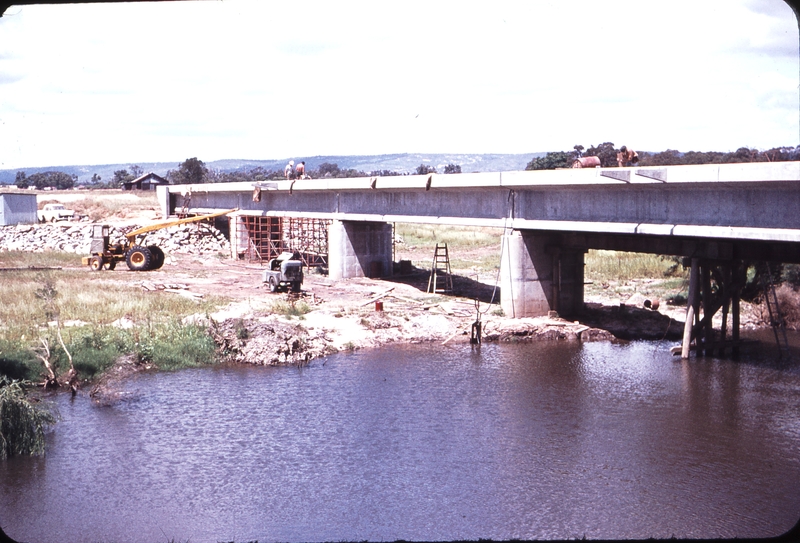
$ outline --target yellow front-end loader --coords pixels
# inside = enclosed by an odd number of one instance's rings
[[[92,225],[92,240],[90,248],[91,255],[82,258],[83,265],[87,265],[94,271],[115,269],[117,262],[125,261],[129,269],[133,271],[145,271],[158,269],[164,264],[165,256],[163,250],[156,245],[145,246],[137,244],[137,237],[143,236],[147,233],[172,226],[205,220],[229,214],[238,209],[229,210],[179,219],[175,219],[138,228],[125,235],[125,242],[111,245],[109,241],[110,226],[99,224]]]

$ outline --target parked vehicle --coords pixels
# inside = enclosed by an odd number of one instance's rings
[[[99,271],[103,269],[114,270],[118,261],[125,261],[130,271],[143,271],[159,269],[163,265],[165,258],[163,250],[155,245],[144,246],[137,244],[136,238],[149,232],[177,225],[204,220],[228,214],[237,210],[233,209],[225,211],[172,220],[139,228],[127,234],[124,242],[111,245],[109,241],[110,226],[98,224],[92,225],[92,241],[90,247],[90,256],[81,258],[83,265],[87,265],[94,271]]]
[[[283,252],[276,258],[270,260],[268,264],[268,269],[263,272],[263,281],[272,293],[291,288],[293,292],[300,292],[303,279],[303,264],[298,253],[287,252]]]
[[[74,210],[67,209],[63,204],[52,203],[44,205],[43,209],[37,212],[38,220],[41,222],[54,222],[60,220],[70,220],[75,214]]]

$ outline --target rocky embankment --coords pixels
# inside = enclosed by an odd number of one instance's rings
[[[40,225],[23,224],[11,226],[0,227],[0,251],[26,251],[30,252],[61,251],[85,255],[89,254],[92,237],[92,225],[87,223],[49,223]],[[165,253],[204,254],[230,253],[230,245],[222,232],[210,226],[198,223],[170,227],[148,233],[140,245],[158,245]],[[125,235],[140,226],[110,226],[110,244],[122,243]]]

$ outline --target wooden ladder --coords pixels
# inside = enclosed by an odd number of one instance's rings
[[[764,291],[770,322],[779,349],[780,357],[786,355],[787,359],[791,358],[788,340],[786,332],[785,321],[781,313],[772,276],[771,268],[767,262],[767,276],[764,285]]]
[[[178,216],[180,218],[186,218],[188,215],[188,210],[191,203],[191,190],[184,195],[183,201],[182,208]]]
[[[435,293],[440,292],[445,293],[452,292],[453,288],[451,272],[448,251],[446,243],[441,244],[437,243],[435,250],[427,291],[429,293]]]

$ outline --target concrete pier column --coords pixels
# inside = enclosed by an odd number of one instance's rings
[[[328,231],[328,258],[329,278],[336,280],[357,277],[382,277],[391,275],[393,266],[392,255],[392,224],[386,223],[347,221],[333,220]]]
[[[549,311],[556,311],[560,315],[572,315],[580,313],[583,308],[584,252],[579,249],[566,249],[558,246],[558,235],[515,230],[511,234],[503,235],[503,244],[500,273],[501,279],[501,306],[506,316],[517,318],[540,316],[547,315]]]

